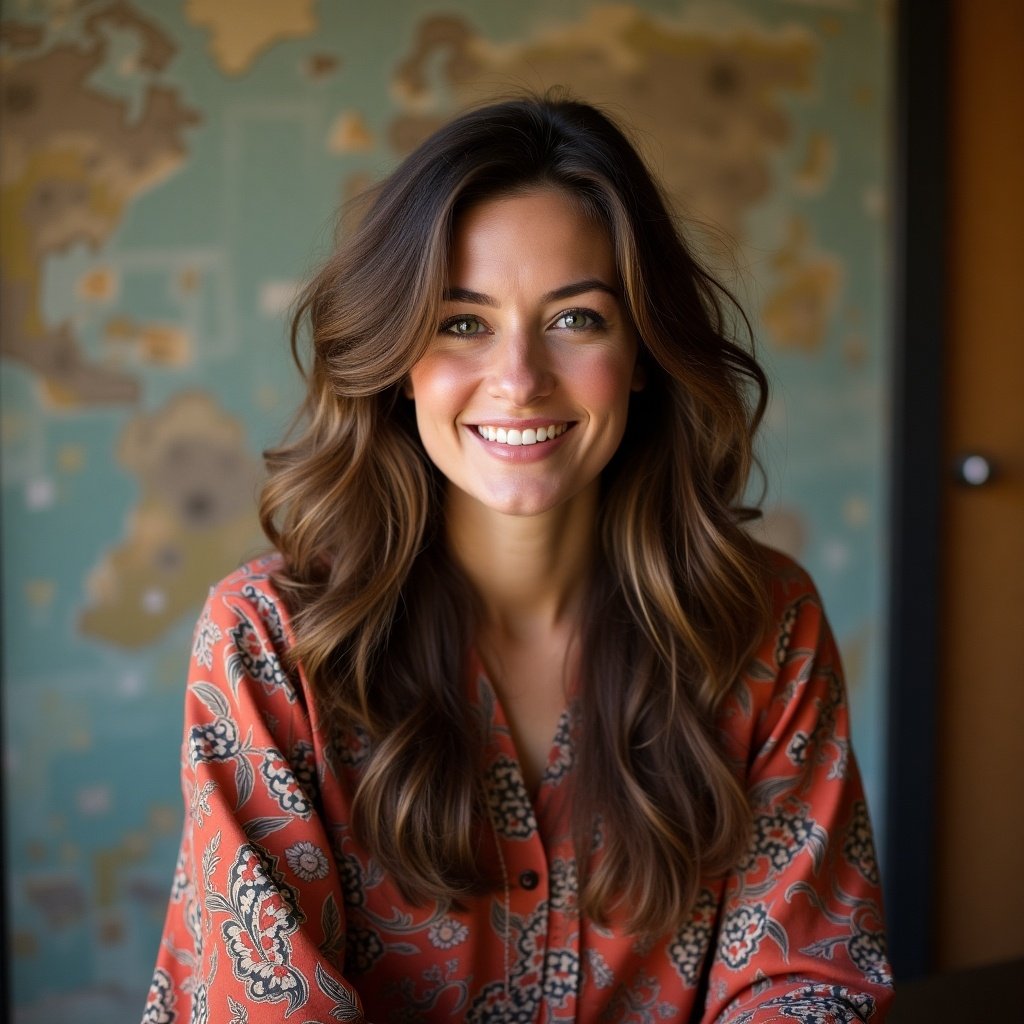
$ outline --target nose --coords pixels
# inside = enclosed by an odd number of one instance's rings
[[[526,408],[550,393],[554,386],[555,378],[543,338],[525,329],[508,332],[493,346],[493,363],[490,374],[489,391],[492,397],[502,399],[514,407]]]

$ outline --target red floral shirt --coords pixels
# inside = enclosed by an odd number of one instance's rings
[[[268,577],[273,559],[253,561],[213,588],[195,633],[188,687],[182,775],[187,816],[159,958],[145,1011],[144,1024],[179,1022],[346,1021],[661,1022],[880,1021],[892,996],[871,830],[848,734],[848,714],[836,649],[813,586],[803,571],[779,557],[773,583],[776,627],[729,698],[719,722],[728,753],[744,766],[754,825],[750,849],[728,878],[707,884],[689,921],[656,941],[639,941],[617,927],[602,928],[579,914],[564,782],[574,769],[568,710],[562,718],[536,799],[529,799],[501,704],[478,665],[470,678],[471,698],[487,725],[487,792],[507,885],[460,910],[408,904],[350,830],[350,803],[368,746],[359,733],[337,747],[320,731],[308,681],[285,671],[281,656],[290,639],[288,614]]]

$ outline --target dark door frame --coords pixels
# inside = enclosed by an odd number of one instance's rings
[[[888,634],[888,723],[884,866],[890,954],[898,981],[921,976],[933,969],[935,793],[941,567],[940,553],[943,450],[945,239],[947,185],[949,0],[902,0],[897,9],[895,128],[895,179],[893,183],[894,299],[893,413]]]

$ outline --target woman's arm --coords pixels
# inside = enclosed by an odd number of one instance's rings
[[[304,1021],[364,1021],[360,1000],[341,976],[345,936],[343,897],[328,832],[319,815],[319,784],[323,770],[302,684],[283,670],[285,627],[280,609],[258,564],[231,576],[212,591],[195,631],[186,699],[182,777],[187,818],[158,959],[143,1024],[190,1020],[236,1024],[289,1017]]]
[[[790,566],[779,579],[781,620],[772,649],[764,649],[738,699],[738,712],[755,715],[753,741],[747,754],[749,791],[755,826],[748,853],[727,883],[704,1019],[739,1024],[798,1019],[805,1022],[881,1021],[891,999],[891,977],[887,960],[878,873],[861,780],[850,746],[848,708],[836,646],[813,585],[803,572]]]

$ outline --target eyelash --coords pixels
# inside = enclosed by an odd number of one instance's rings
[[[458,315],[445,319],[439,327],[439,333],[462,337],[472,337],[491,332],[479,318],[473,315]],[[594,310],[580,307],[564,310],[555,317],[553,324],[569,316],[581,316],[588,319],[589,323],[581,327],[565,327],[561,329],[576,332],[585,332],[602,329],[607,326],[607,320]],[[473,323],[485,329],[461,333],[452,329],[459,323]]]

